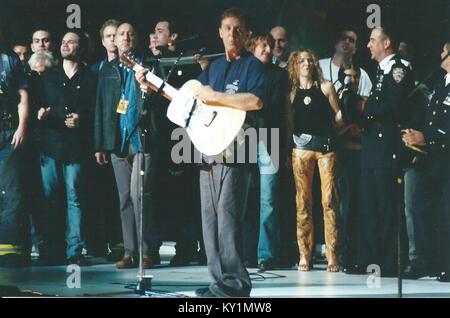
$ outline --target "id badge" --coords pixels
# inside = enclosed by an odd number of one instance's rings
[[[126,113],[129,103],[130,102],[124,99],[120,99],[119,103],[118,104],[116,112],[120,114],[126,114]]]

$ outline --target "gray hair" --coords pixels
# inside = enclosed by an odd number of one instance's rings
[[[54,58],[52,53],[47,51],[40,51],[32,54],[28,62],[29,66],[33,71],[36,65],[39,60],[45,60],[45,63],[46,69],[52,68],[58,64],[56,59]]]

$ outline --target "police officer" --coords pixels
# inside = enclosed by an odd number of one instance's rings
[[[377,27],[372,30],[369,42],[367,46],[370,50],[372,59],[378,62],[378,69],[375,84],[365,105],[363,114],[366,122],[362,138],[361,167],[361,199],[360,234],[358,260],[359,267],[358,271],[365,272],[367,265],[374,264],[380,267],[381,276],[396,276],[396,250],[397,218],[396,209],[397,203],[396,196],[397,188],[396,183],[398,159],[398,146],[400,142],[400,131],[398,127],[404,119],[406,111],[405,107],[408,93],[413,89],[414,83],[408,61],[401,60],[393,51],[397,47],[392,30],[386,27]]]
[[[21,153],[20,149],[24,143],[27,125],[28,111],[28,100],[27,85],[23,68],[17,55],[6,51],[1,46],[2,42],[1,25],[0,28],[0,177],[0,266],[18,266],[23,265],[22,251],[21,249],[24,242],[25,225],[24,200],[22,188],[23,182]]]
[[[438,279],[443,282],[450,282],[450,254],[449,250],[450,242],[450,168],[449,153],[450,142],[449,138],[450,132],[450,59],[448,55],[450,50],[450,39],[448,39],[443,48],[441,55],[442,62],[441,66],[446,73],[445,77],[440,79],[436,84],[426,111],[426,116],[422,131],[411,129],[404,130],[403,142],[407,145],[423,147],[428,154],[420,158],[418,168],[422,172],[417,180],[413,198],[413,211],[417,259],[405,272],[405,277],[415,279],[426,276],[438,274]]]

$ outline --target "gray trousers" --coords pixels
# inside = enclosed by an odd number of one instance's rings
[[[240,165],[228,166],[220,164],[208,165],[201,168],[200,175],[201,208],[202,216],[203,235],[209,271],[215,284],[224,285],[233,290],[236,296],[249,296],[251,288],[251,281],[243,262],[243,222],[250,179],[250,171],[246,165]]]
[[[139,175],[140,165],[140,154],[130,154],[124,157],[111,154],[111,159],[113,167],[119,195],[121,220],[122,224],[122,230],[125,252],[125,256],[136,256],[139,252],[139,247],[140,205],[140,191],[141,179]],[[144,220],[143,235],[143,256],[150,256],[152,227],[153,222],[151,209],[150,190],[148,184],[150,172],[150,154],[145,153],[145,171],[144,180],[146,186],[144,196],[144,212],[143,216]]]

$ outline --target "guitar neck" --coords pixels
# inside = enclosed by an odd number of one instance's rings
[[[147,72],[145,78],[146,76],[146,80],[159,89],[163,83],[163,80],[154,74],[150,72]],[[176,98],[179,94],[180,94],[178,90],[166,82],[164,88],[163,86],[163,91],[166,95],[172,99]],[[134,71],[137,72],[143,69],[142,65],[136,64],[133,68]]]

